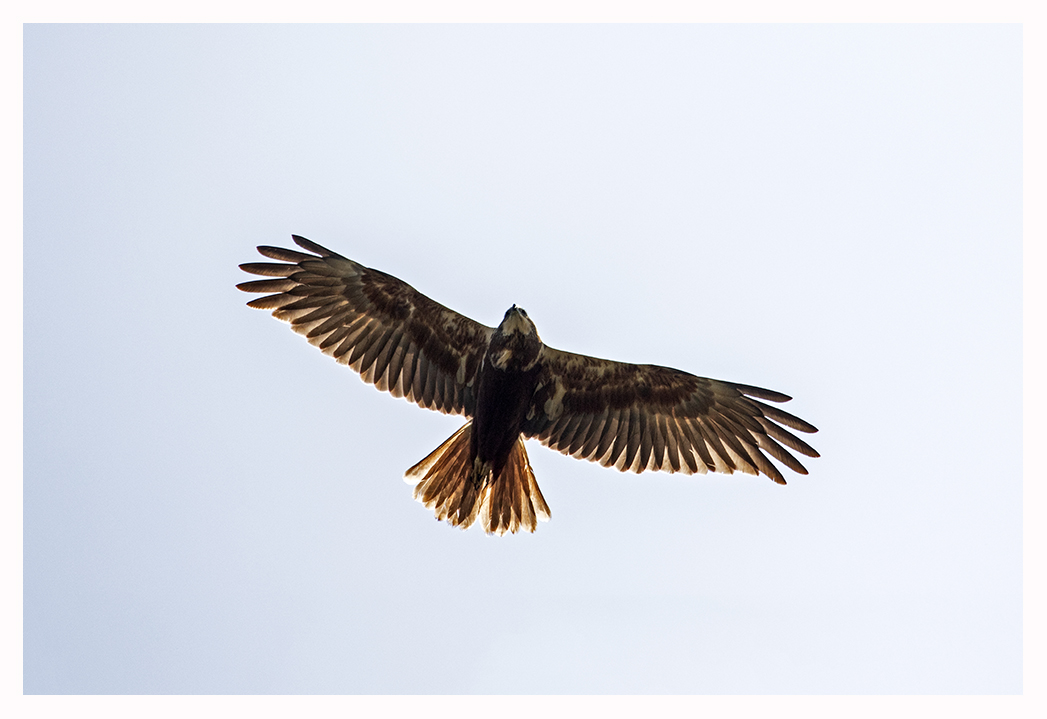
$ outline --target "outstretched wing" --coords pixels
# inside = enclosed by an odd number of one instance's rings
[[[818,431],[811,424],[759,400],[783,402],[791,398],[783,394],[755,387],[702,378],[667,367],[627,364],[559,351],[546,346],[543,350],[541,376],[523,430],[526,435],[568,455],[625,471],[659,470],[688,473],[707,472],[763,474],[784,485],[782,473],[768,459],[764,452],[794,471],[807,475],[807,471],[785,447],[813,458],[819,453],[781,426],[809,433]]]
[[[313,254],[267,246],[257,247],[261,254],[281,263],[246,263],[239,267],[249,273],[274,278],[241,283],[236,286],[245,292],[271,293],[248,302],[249,307],[273,310],[273,316],[290,323],[293,329],[330,356],[359,372],[365,381],[426,408],[450,414],[473,415],[475,404],[475,381],[493,329],[469,319],[429,299],[404,282],[385,273],[365,267],[304,238],[291,235],[296,244]]]

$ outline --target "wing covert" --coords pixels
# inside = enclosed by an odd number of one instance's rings
[[[493,329],[480,324],[437,303],[395,277],[363,266],[304,238],[292,235],[294,242],[308,252],[265,246],[257,247],[260,254],[279,263],[247,263],[239,266],[246,272],[271,278],[240,283],[237,288],[246,292],[268,293],[247,303],[249,307],[271,310],[274,317],[289,322],[294,330],[331,357],[359,372],[362,378],[379,389],[442,413],[472,415],[475,404],[475,380]]]
[[[785,402],[790,396],[756,387],[699,377],[667,367],[621,363],[561,351],[545,346],[541,361],[543,368],[523,432],[560,452],[624,471],[658,470],[691,474],[708,472],[762,474],[783,485],[785,479],[767,455],[802,475],[808,472],[789,450],[811,457],[820,455],[785,427],[808,433],[818,431],[813,425],[762,401]]]

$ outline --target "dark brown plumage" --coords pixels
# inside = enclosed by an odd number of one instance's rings
[[[532,530],[551,515],[527,459],[524,438],[533,438],[568,455],[626,471],[709,472],[763,474],[783,485],[786,480],[767,455],[799,474],[808,473],[789,450],[814,458],[819,453],[788,430],[817,432],[814,426],[761,400],[784,402],[791,398],[775,391],[699,377],[666,367],[622,363],[559,351],[543,344],[526,312],[513,305],[497,329],[481,325],[431,300],[397,278],[363,266],[304,238],[292,236],[301,251],[262,246],[257,251],[279,263],[248,263],[239,266],[247,272],[272,278],[241,283],[238,289],[264,294],[247,305],[270,311],[327,354],[360,373],[365,381],[429,409],[470,417],[470,421],[406,474],[415,486],[415,497],[442,519],[465,529],[478,519],[488,534]]]

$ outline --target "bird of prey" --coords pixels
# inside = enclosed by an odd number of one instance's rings
[[[246,272],[271,278],[240,283],[239,290],[265,294],[247,303],[250,307],[269,310],[329,356],[359,372],[365,382],[431,410],[468,417],[464,426],[405,474],[417,499],[440,519],[464,529],[478,521],[488,535],[532,531],[551,516],[529,463],[524,440],[529,437],[568,455],[625,471],[709,472],[763,474],[781,485],[786,481],[767,455],[801,475],[808,472],[786,448],[813,458],[819,453],[784,427],[807,433],[818,431],[810,424],[763,401],[786,402],[790,396],[757,387],[705,378],[662,366],[621,363],[558,350],[543,344],[527,312],[513,304],[497,327],[487,327],[443,306],[393,276],[364,266],[304,238],[291,235],[301,251],[261,245],[257,250],[277,263],[247,263],[239,266]]]

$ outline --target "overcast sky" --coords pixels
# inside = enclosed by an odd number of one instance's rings
[[[1022,686],[1022,40],[1020,25],[862,26],[87,26],[26,26],[24,62],[24,692],[33,693],[1017,693]],[[289,245],[292,231],[403,279],[445,305],[492,326],[514,302],[526,308],[548,345],[601,357],[658,364],[792,394],[787,409],[821,428],[810,442],[823,454],[783,488],[760,476],[623,474],[527,444],[552,520],[533,534],[497,538],[446,526],[413,499],[402,473],[450,435],[463,420],[427,412],[366,385],[266,313],[245,308],[238,263],[258,260],[256,244]]]

